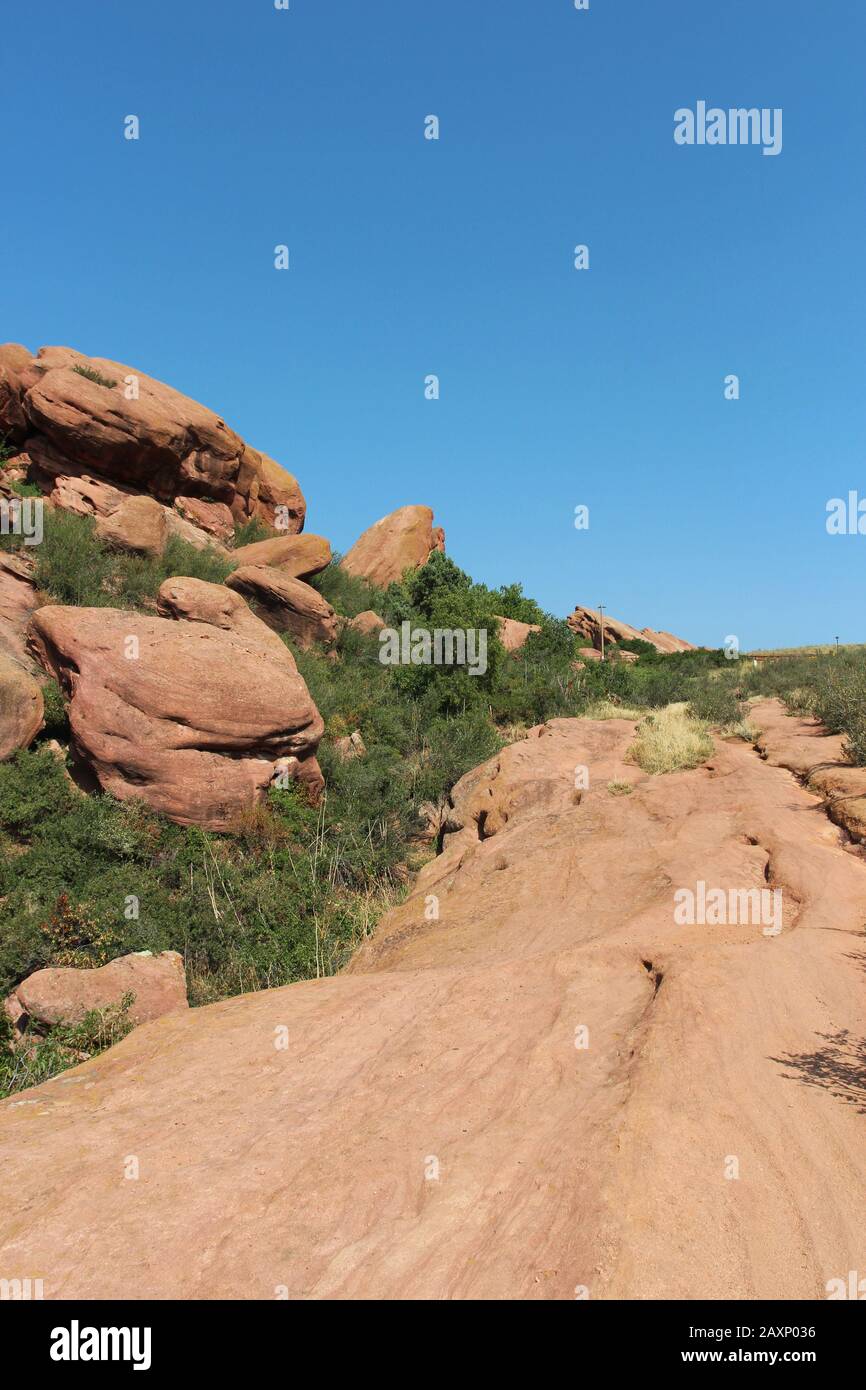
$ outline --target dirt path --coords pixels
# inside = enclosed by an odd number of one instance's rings
[[[866,1078],[866,864],[794,776],[739,741],[721,743],[709,766],[653,780],[623,760],[634,728],[629,722],[558,720],[462,780],[447,845],[343,976],[241,998],[146,1025],[110,1053],[0,1107],[0,1277],[43,1277],[47,1297],[293,1297],[572,1298],[584,1288],[592,1298],[825,1297],[827,1280],[866,1270],[866,1179],[862,1165]],[[767,937],[759,924],[676,925],[673,893],[699,884],[725,889],[782,889],[782,931]],[[769,701],[752,712],[768,750],[793,727]],[[610,794],[611,780],[633,782],[631,795]],[[589,789],[575,791],[575,768],[588,770]],[[141,1176],[123,1176],[133,1155]]]

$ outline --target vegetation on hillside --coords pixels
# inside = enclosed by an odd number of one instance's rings
[[[488,669],[475,677],[459,666],[382,665],[379,641],[345,626],[331,655],[320,648],[294,654],[327,726],[319,755],[328,790],[323,806],[311,808],[296,789],[274,791],[226,835],[175,826],[138,803],[81,794],[49,740],[69,738],[62,698],[53,682],[46,687],[46,728],[34,746],[0,765],[0,994],[38,967],[54,964],[95,965],[131,950],[182,951],[194,1005],[230,994],[334,972],[404,890],[411,872],[431,850],[421,837],[429,803],[442,805],[459,777],[532,725],[557,716],[618,715],[640,719],[635,758],[650,771],[693,765],[709,752],[708,727],[744,733],[748,698],[777,693],[847,734],[852,758],[866,763],[866,658],[859,652],[754,665],[713,650],[664,655],[642,649],[638,663],[591,662],[575,667],[578,641],[563,622],[544,613],[516,584],[495,590],[473,582],[450,558],[434,552],[426,566],[383,592],[348,575],[335,562],[312,582],[347,617],[372,607],[391,625],[486,629]],[[161,561],[141,561],[107,552],[83,519],[46,511],[45,538],[36,555],[38,581],[57,602],[148,607],[163,577],[180,573],[220,581],[228,570],[218,555],[174,543]],[[521,651],[509,656],[498,641],[495,613],[540,624]],[[341,761],[335,741],[358,728],[367,756]]]

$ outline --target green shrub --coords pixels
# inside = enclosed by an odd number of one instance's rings
[[[44,728],[42,732],[42,738],[46,739],[51,738],[59,740],[66,740],[69,735],[69,726],[65,702],[56,680],[50,678],[43,682],[42,689],[44,708]]]
[[[75,364],[72,369],[76,373],[89,380],[104,387],[111,388],[117,385],[116,381],[102,375],[99,371],[84,364]]]
[[[200,551],[176,535],[169,537],[162,555],[157,558],[112,551],[100,541],[95,532],[95,519],[57,509],[44,512],[44,541],[36,548],[36,582],[56,603],[86,607],[112,607],[151,610],[160,586],[168,577],[186,576],[222,584],[234,567],[234,562],[209,546]]]
[[[133,1027],[129,1014],[135,996],[128,992],[117,1004],[89,1011],[79,1022],[57,1024],[44,1039],[28,1030],[13,1051],[9,1049],[8,1029],[6,1039],[0,1038],[0,1099],[45,1082],[69,1067],[98,1054],[122,1040]]]
[[[273,539],[276,534],[274,530],[266,525],[256,516],[247,521],[235,523],[233,544],[237,548],[268,539]]]
[[[714,680],[701,685],[692,694],[689,701],[693,715],[713,726],[737,725],[740,721],[742,714],[741,706],[730,685],[720,680]]]
[[[338,613],[351,618],[364,611],[375,610],[384,620],[389,621],[390,608],[384,591],[350,574],[340,567],[340,553],[334,553],[331,563],[320,573],[310,578],[308,582],[327,600]]]

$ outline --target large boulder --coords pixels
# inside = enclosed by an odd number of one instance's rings
[[[309,534],[274,537],[239,547],[232,552],[239,565],[267,566],[277,568],[289,577],[304,579],[323,571],[331,563],[331,550],[329,542],[322,537]]]
[[[174,507],[183,518],[222,543],[231,541],[234,535],[234,519],[230,509],[225,503],[192,497],[181,496],[174,499]]]
[[[68,968],[49,968],[38,970],[20,983],[6,1002],[6,1011],[20,1034],[29,1021],[38,1032],[47,1032],[58,1023],[78,1023],[89,1011],[119,1004],[127,993],[135,995],[127,1016],[133,1024],[140,1024],[188,1006],[183,958],[176,951],[164,951],[155,957],[149,952],[134,953],[114,959],[104,966],[92,969]]]
[[[331,644],[336,640],[338,624],[335,610],[312,586],[290,576],[284,570],[262,565],[242,565],[229,576],[226,582],[228,587],[253,601],[268,624],[276,631],[290,633],[303,649],[317,642]]]
[[[377,636],[386,626],[385,621],[373,610],[364,610],[348,621],[348,626],[364,636]]]
[[[111,548],[131,553],[152,557],[159,557],[165,548],[168,532],[165,507],[147,494],[125,498],[119,506],[109,514],[98,518],[95,529],[97,537]]]
[[[290,757],[295,774],[310,787],[322,786],[314,754],[323,731],[322,721],[290,653],[253,614],[239,615],[236,596],[222,586],[193,579],[166,580],[160,595],[161,613],[187,613],[180,617],[153,616],[105,608],[43,607],[33,616],[30,643],[46,669],[56,676],[68,698],[72,751],[80,772],[120,799],[139,798],[174,821],[223,831],[267,791],[281,760]]]
[[[34,358],[23,348],[8,344],[0,348],[0,431],[29,453],[36,478],[47,490],[55,478],[93,473],[170,503],[178,495],[207,498],[226,504],[238,521],[256,517],[271,525],[277,518],[285,530],[296,532],[303,528],[306,504],[296,479],[271,459],[249,446],[214,412],[137,369],[107,359],[92,358],[66,347],[43,347]]]
[[[512,653],[519,650],[524,646],[530,635],[541,631],[540,625],[527,623],[502,616],[496,615],[496,620],[498,624],[498,634],[500,642],[507,652]]]
[[[7,758],[16,750],[28,746],[42,726],[44,712],[42,691],[34,676],[13,657],[0,652],[0,760]]]
[[[26,647],[26,635],[30,620],[39,603],[39,597],[34,578],[34,563],[26,550],[22,553],[0,552],[0,653],[12,656],[19,664],[32,671],[37,669]]]
[[[445,551],[445,536],[442,527],[433,527],[433,513],[430,507],[419,505],[411,505],[400,508],[379,520],[362,534],[341,561],[342,567],[350,574],[383,588],[399,580],[406,571],[424,566],[433,550]]]

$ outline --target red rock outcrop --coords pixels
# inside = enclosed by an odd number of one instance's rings
[[[128,954],[95,969],[49,968],[38,970],[20,983],[6,1002],[6,1010],[19,1032],[31,1021],[38,1032],[45,1032],[62,1022],[78,1022],[91,1010],[119,1004],[126,993],[135,995],[127,1016],[133,1024],[139,1024],[188,1007],[183,957],[175,951],[166,951],[154,956],[148,952]]]
[[[651,643],[660,651],[664,653],[673,653],[696,649],[695,645],[664,631],[657,631],[647,628],[643,628],[639,635],[645,640]]]
[[[98,518],[95,529],[96,536],[110,548],[152,557],[159,557],[165,548],[168,532],[165,507],[149,495],[137,495],[126,498],[108,514]]]
[[[277,631],[290,633],[303,649],[317,643],[332,644],[336,639],[338,627],[336,613],[330,604],[311,586],[279,569],[263,565],[242,565],[227,578],[226,585],[254,602],[266,622]]]
[[[55,478],[94,473],[170,504],[177,495],[207,498],[226,504],[238,521],[257,516],[270,525],[279,517],[284,530],[302,530],[306,504],[296,479],[272,460],[244,442],[217,414],[163,383],[131,367],[107,359],[90,357],[65,347],[43,347],[34,358],[17,344],[0,347],[0,430],[29,454],[37,479],[47,491]]]
[[[348,626],[365,636],[375,636],[384,629],[386,625],[383,619],[373,610],[364,610],[349,621]]]
[[[307,534],[276,537],[238,547],[232,553],[239,565],[265,566],[279,569],[285,576],[304,579],[323,571],[331,563],[331,551],[329,542],[323,537]]]
[[[194,497],[181,496],[174,499],[174,507],[182,517],[220,542],[224,543],[231,541],[234,535],[234,519],[230,509],[225,503],[209,501]]]
[[[239,618],[236,595],[222,586],[191,580],[169,580],[163,587],[163,611],[185,609],[190,616],[174,619],[115,610],[45,606],[33,616],[30,642],[45,668],[56,676],[68,698],[72,753],[83,770],[93,775],[104,790],[122,799],[137,797],[178,823],[227,830],[241,812],[263,796],[281,758],[296,757],[314,782],[322,782],[314,756],[324,725],[289,652],[252,613]]]
[[[0,1269],[45,1274],[45,1298],[563,1300],[823,1299],[830,1279],[860,1265],[866,1216],[858,1048],[866,1030],[861,941],[866,908],[864,865],[842,845],[810,793],[739,740],[719,742],[708,767],[651,778],[626,760],[634,726],[628,721],[554,720],[470,774],[454,791],[444,846],[342,975],[264,991],[156,1019],[102,1056],[0,1105]],[[701,880],[730,889],[784,889],[784,931],[770,939],[755,925],[681,926],[673,920],[674,891]],[[146,1184],[124,1183],[112,1156],[146,1153]],[[632,782],[631,796],[609,795],[609,780]],[[742,1180],[729,1181],[732,1154]]]
[[[509,618],[496,615],[496,619],[499,626],[499,640],[506,651],[510,653],[520,650],[525,644],[531,633],[542,631],[540,625],[526,623]]]
[[[667,653],[694,649],[692,644],[664,632],[657,632],[647,628],[640,630],[604,614],[604,637],[605,645],[622,641],[638,639],[649,643],[659,651]],[[600,648],[602,628],[598,611],[578,605],[566,620],[569,627],[576,636],[586,639],[596,649]]]
[[[30,672],[12,656],[0,652],[0,762],[18,749],[27,747],[43,725],[43,698],[41,688]]]
[[[26,646],[26,635],[30,620],[40,602],[33,575],[33,562],[28,548],[22,548],[23,553],[0,552],[0,652],[11,656],[20,664],[32,672],[37,669]]]
[[[441,527],[433,527],[433,513],[430,507],[418,505],[409,505],[398,509],[382,518],[364,532],[341,560],[341,565],[352,575],[383,588],[400,579],[405,572],[423,566],[434,550],[445,551],[445,534]]]

